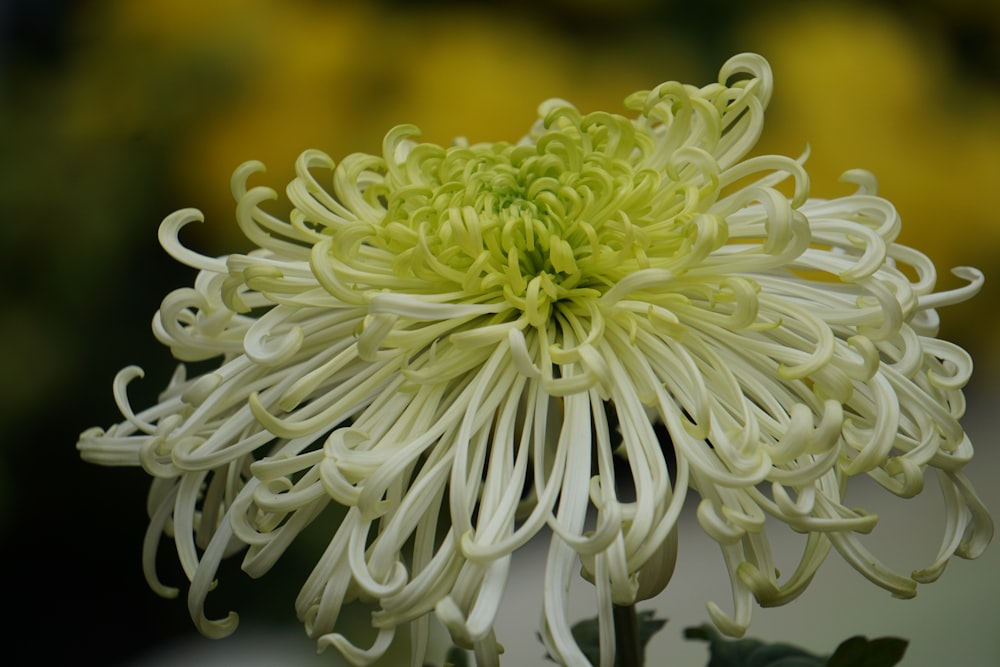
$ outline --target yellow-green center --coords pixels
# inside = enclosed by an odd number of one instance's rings
[[[503,299],[524,313],[536,327],[548,318],[553,302],[596,298],[628,273],[651,266],[652,257],[674,257],[692,243],[689,210],[691,199],[680,185],[664,195],[662,173],[614,155],[572,125],[544,135],[537,145],[498,144],[444,148],[422,144],[413,148],[401,170],[371,188],[386,206],[385,218],[367,242],[392,256],[392,270],[398,277],[419,279],[428,294],[462,294],[462,302],[491,303]],[[393,176],[402,176],[406,183],[393,183]]]

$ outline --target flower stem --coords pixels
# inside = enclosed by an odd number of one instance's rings
[[[613,605],[613,619],[614,623],[616,652],[615,667],[642,667],[644,663],[643,649],[640,645],[639,628],[635,606],[631,605],[625,606]]]

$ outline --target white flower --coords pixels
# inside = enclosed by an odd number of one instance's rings
[[[670,82],[626,100],[638,117],[579,112],[564,101],[546,102],[539,122],[521,143],[441,146],[418,143],[415,127],[397,127],[386,136],[382,156],[353,154],[338,164],[318,150],[303,153],[287,195],[294,208],[286,222],[260,207],[277,194],[245,183],[262,166],[249,162],[232,178],[239,225],[256,250],[212,259],[183,248],[176,234],[200,213],[184,209],[164,220],[160,241],[176,259],[199,270],[194,286],[168,294],[154,320],[155,335],[182,361],[219,360],[215,369],[188,380],[181,369],[156,406],[134,414],[124,390],[141,371],[127,367],[114,383],[123,423],[82,434],[79,447],[87,460],[110,465],[139,465],[154,477],[144,564],[152,587],[169,596],[152,567],[160,533],[171,534],[190,585],[188,605],[199,628],[209,636],[230,633],[236,619],[207,620],[202,607],[222,558],[246,547],[243,568],[254,578],[265,573],[308,525],[333,515],[328,544],[299,593],[295,611],[321,646],[334,645],[354,664],[367,664],[384,653],[400,625],[412,623],[412,665],[423,663],[430,612],[485,666],[499,661],[493,625],[515,551],[545,528],[552,532],[545,577],[543,633],[550,652],[566,665],[587,664],[568,631],[567,590],[579,562],[595,585],[605,666],[614,660],[610,609],[659,593],[672,573],[680,509],[691,491],[697,493],[699,523],[723,550],[733,588],[734,614],[709,603],[710,616],[723,631],[738,636],[749,624],[752,603],[779,605],[798,596],[832,548],[871,581],[903,598],[940,574],[952,554],[974,558],[991,538],[992,521],[961,472],[973,449],[959,421],[972,362],[962,349],[938,338],[935,308],[970,298],[983,282],[975,269],[955,270],[968,286],[936,294],[934,266],[921,252],[894,243],[901,224],[893,205],[875,195],[874,179],[860,171],[844,175],[859,191],[835,200],[810,199],[803,161],[779,156],[745,157],[757,141],[772,86],[770,69],[758,55],[740,55],[725,63],[717,83],[700,88]],[[936,471],[948,511],[939,556],[912,576],[892,571],[864,548],[856,535],[872,530],[878,517],[842,504],[854,477],[866,475],[899,497],[918,494],[928,468]],[[808,536],[798,569],[779,582],[765,529],[774,520]],[[366,603],[378,638],[363,648],[338,632],[338,612],[352,599]]]

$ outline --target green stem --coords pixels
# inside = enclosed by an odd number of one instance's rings
[[[623,606],[613,605],[613,619],[614,623],[616,652],[615,667],[643,667],[644,657],[639,636],[639,627],[635,605]]]

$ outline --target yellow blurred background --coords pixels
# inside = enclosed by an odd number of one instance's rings
[[[117,420],[109,388],[116,369],[137,362],[150,371],[136,399],[153,396],[172,363],[149,333],[149,319],[166,292],[191,280],[192,272],[174,265],[156,246],[156,227],[167,213],[188,205],[204,210],[208,222],[184,232],[187,243],[213,255],[246,248],[234,223],[228,176],[243,160],[261,159],[269,171],[257,180],[282,192],[301,150],[318,147],[337,158],[355,151],[379,152],[383,134],[396,123],[416,123],[428,140],[516,140],[527,131],[542,100],[562,96],[583,110],[622,111],[626,94],[668,80],[708,84],[728,56],[755,50],[771,61],[777,86],[759,151],[799,155],[808,144],[814,195],[833,196],[850,192],[836,177],[850,168],[871,169],[903,217],[902,242],[921,248],[938,263],[943,287],[957,284],[946,271],[956,265],[976,265],[987,273],[987,286],[978,299],[943,312],[943,334],[973,352],[978,370],[969,394],[991,392],[1000,373],[995,341],[1000,323],[1000,205],[989,198],[1000,191],[1000,4],[990,0],[843,2],[725,2],[518,0],[508,2],[257,0],[10,0],[0,9],[0,243],[5,290],[0,340],[6,372],[0,386],[0,421],[6,435],[0,455],[0,526],[7,574],[16,578],[22,649],[57,651],[66,659],[100,655],[100,664],[123,664],[155,642],[190,632],[182,604],[158,601],[145,588],[138,568],[145,482],[140,473],[102,470],[78,462],[73,445],[79,430]],[[262,601],[260,584],[225,599],[255,619],[289,618],[294,589]],[[60,649],[45,643],[60,632]]]

